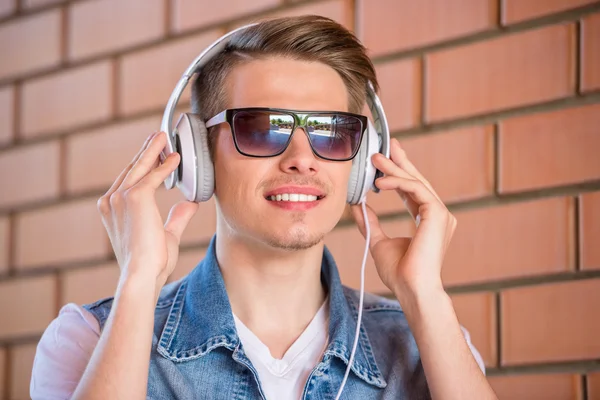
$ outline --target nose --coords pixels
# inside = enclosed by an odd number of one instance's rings
[[[318,171],[318,162],[317,158],[312,151],[307,134],[304,128],[296,128],[292,135],[291,141],[287,148],[281,156],[280,167],[283,172],[296,174],[309,175],[315,175]]]

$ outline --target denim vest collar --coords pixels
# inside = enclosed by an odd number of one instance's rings
[[[158,342],[157,350],[163,357],[178,362],[192,360],[202,357],[218,347],[226,347],[233,352],[233,358],[250,366],[250,362],[239,348],[240,342],[236,329],[228,296],[220,269],[217,262],[215,250],[216,236],[213,236],[204,259],[197,266],[182,282],[176,294],[163,330]],[[349,295],[351,289],[342,286],[336,265],[330,252],[325,247],[322,261],[321,272],[322,279],[328,287],[329,297],[329,334],[330,342],[324,354],[324,358],[337,357],[347,365],[353,345],[357,322],[358,306]],[[357,347],[351,369],[355,375],[364,381],[377,387],[383,388],[387,385],[376,363],[366,331],[361,325]]]

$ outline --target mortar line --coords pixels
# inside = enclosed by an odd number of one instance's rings
[[[587,376],[586,374],[582,374],[580,377],[580,381],[581,399],[584,400],[588,400],[589,396],[589,394],[587,388]]]
[[[574,78],[575,90],[576,96],[582,96],[582,67],[583,69],[582,57],[583,53],[582,48],[583,36],[582,21],[578,20],[575,24],[575,28],[574,65]]]
[[[499,368],[502,366],[502,335],[501,337],[502,329],[502,314],[501,295],[501,291],[496,291],[494,298],[495,300],[496,318],[496,367]]]
[[[581,257],[583,250],[582,235],[582,200],[581,195],[575,196],[573,201],[574,205],[572,218],[573,218],[574,241],[573,246],[574,253],[573,258],[574,265],[577,272],[582,271],[582,257]]]

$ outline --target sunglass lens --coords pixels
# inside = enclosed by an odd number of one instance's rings
[[[294,124],[294,118],[290,115],[279,113],[260,111],[241,111],[236,113],[233,119],[233,129],[237,145],[240,151],[248,155],[259,156],[271,156],[279,153],[285,148],[290,137],[290,133]]]
[[[353,116],[337,114],[327,115],[311,116],[307,123],[311,141],[314,151],[320,156],[328,159],[337,160],[343,160],[351,158],[356,152],[360,144],[362,133],[362,124],[361,120]]]

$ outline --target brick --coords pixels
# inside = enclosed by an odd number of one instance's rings
[[[13,346],[10,350],[10,362],[11,370],[10,374],[11,378],[10,387],[10,399],[14,400],[29,399],[30,385],[32,369],[37,346],[36,344],[27,344],[23,345]]]
[[[574,202],[569,198],[551,198],[547,199],[515,203],[486,208],[454,212],[458,222],[457,229],[447,250],[442,275],[444,284],[448,286],[477,283],[513,278],[574,271]]]
[[[17,19],[0,26],[0,54],[11,55],[7,57],[3,57],[3,61],[0,65],[0,78],[26,74],[38,70],[58,65],[60,61],[60,37],[61,31],[60,12],[57,10]]]
[[[49,266],[55,266],[61,263],[68,263],[105,257],[108,253],[109,247],[109,240],[97,208],[97,198],[92,198],[66,203],[56,206],[17,214],[15,220],[16,237],[15,250],[15,266],[20,269],[25,269]]]
[[[511,289],[504,291],[501,295],[502,323],[501,329],[502,345],[502,365],[509,365],[529,363],[558,362],[568,360],[580,360],[598,358],[600,354],[600,320],[591,317],[596,314],[600,304],[600,279],[583,280]]]
[[[380,64],[376,65],[376,72],[381,89],[380,92],[380,99],[386,111],[390,131],[405,129],[419,125],[421,113],[421,82],[422,80],[420,62],[418,59],[410,59]]]
[[[427,45],[495,28],[496,24],[497,2],[489,0],[462,0],[450,2],[442,0],[413,1],[409,0],[357,0],[357,13],[358,19],[357,30],[363,43],[369,50],[370,55],[375,56],[383,54]]]
[[[11,85],[0,89],[0,147],[11,143],[14,137],[14,89]]]
[[[358,289],[360,288],[360,281],[361,265],[365,244],[365,240],[355,225],[351,225],[335,229],[325,237],[325,244],[331,252],[335,259],[342,283],[347,286]],[[370,254],[369,254],[365,271],[365,291],[378,294],[385,295],[391,293],[390,289],[382,282],[380,278]],[[410,219],[400,220],[386,221],[382,223],[382,228],[388,236],[399,237],[412,237],[414,234],[414,223]]]
[[[89,131],[69,136],[66,140],[66,187],[70,195],[98,189],[107,190],[123,170],[133,159],[140,149],[147,137],[152,133],[160,129],[161,116],[156,116],[140,119]]]
[[[502,24],[510,24],[548,15],[561,12],[589,4],[593,3],[594,0],[513,0],[502,0]]]
[[[68,303],[73,303],[81,305],[91,303],[106,297],[113,296],[117,287],[120,274],[120,270],[117,262],[115,261],[96,266],[74,269],[62,272],[60,278],[62,290],[60,298],[60,306],[64,305]]]
[[[561,374],[540,374],[538,375],[520,375],[492,376],[488,377],[488,381],[499,399],[524,400],[534,399],[557,400],[582,400],[580,390],[579,375]]]
[[[451,296],[454,308],[460,323],[468,330],[473,344],[479,352],[483,359],[486,366],[494,368],[497,364],[496,311],[494,293],[471,293],[469,294],[459,294]]]
[[[15,12],[16,10],[16,0],[4,0],[0,2],[0,16],[3,17],[7,16]],[[2,387],[0,384],[0,393],[2,393]],[[1,381],[1,376],[0,379]]]
[[[594,192],[581,195],[580,217],[579,221],[581,228],[581,264],[582,269],[600,269],[600,246],[597,245],[600,243],[600,192]]]
[[[44,276],[29,278],[11,279],[0,282],[0,299],[6,306],[0,308],[0,338],[4,339],[27,335],[33,335],[41,333],[56,315],[56,280],[54,276]]]
[[[9,216],[2,216],[0,219],[0,275],[8,272],[9,266],[9,255],[10,237],[10,233],[9,229],[10,227],[9,220]]]
[[[600,400],[600,372],[592,372],[587,375],[587,382],[588,400]]]
[[[90,123],[104,121],[111,117],[112,83],[112,65],[108,60],[94,64],[72,69],[27,82],[23,86],[20,119],[22,135],[28,138],[63,129],[75,128]],[[55,95],[60,92],[60,96]]]
[[[158,39],[165,34],[165,0],[105,0],[103,1],[92,1],[72,4],[69,9],[68,18],[70,26],[68,55],[70,59],[76,59],[83,58],[100,53],[115,51],[143,43]]]
[[[187,226],[182,236],[181,241],[181,245],[200,244],[208,243],[214,234],[216,229],[216,217],[215,198],[214,196],[207,202],[199,203],[198,210]],[[162,185],[156,195],[156,199],[163,221],[166,221],[169,212],[173,205],[180,201],[185,200],[183,194],[176,188],[167,191]]]
[[[151,109],[159,109],[165,105],[175,85],[187,67],[202,51],[219,37],[221,32],[216,30],[168,43],[145,50],[136,52],[123,57],[120,64],[120,73],[119,112],[122,116]],[[185,103],[189,98],[190,90],[186,90],[180,101]]]
[[[582,57],[580,65],[582,66],[581,77],[582,77],[581,88],[584,91],[590,91],[600,89],[600,13],[596,13],[582,20]]]
[[[327,17],[339,23],[344,26],[349,30],[353,29],[352,13],[349,4],[342,0],[331,0],[327,1],[320,1],[272,12],[255,17],[249,18],[233,24],[233,27],[239,27],[246,24],[263,20],[284,17],[293,17],[305,15],[317,15]]]
[[[168,278],[168,282],[176,281],[182,278],[191,272],[202,260],[205,256],[206,252],[206,248],[202,248],[200,249],[188,250],[179,254],[179,258],[176,266],[174,270]]]
[[[475,115],[567,97],[575,92],[575,82],[574,57],[575,53],[575,33],[573,24],[563,24],[509,35],[494,39],[435,52],[426,57],[426,119],[430,122]]]
[[[29,9],[36,8],[44,6],[48,6],[66,2],[64,1],[66,0],[21,0],[22,3],[24,8]]]
[[[207,12],[207,4],[193,0],[175,0],[172,2],[171,23],[173,32],[179,32],[206,25],[212,25],[216,23],[268,10],[281,4],[281,0],[256,0],[251,2],[243,0],[223,0],[211,3],[210,8],[210,12]]]
[[[7,353],[6,348],[0,347],[0,394],[4,394],[6,390],[5,388],[8,386],[6,380],[5,382],[5,378],[7,375]]]
[[[0,198],[0,206],[6,207],[19,205],[23,203],[54,198],[59,195],[59,174],[60,152],[58,140],[34,145],[19,147],[0,153],[0,184],[3,188],[3,192]],[[15,175],[15,169],[20,165],[27,168],[19,168],[19,173]]]
[[[511,119],[501,122],[499,131],[500,167],[500,176],[499,189],[503,193],[537,189],[547,187],[578,183],[600,178],[600,159],[597,155],[597,150],[600,146],[600,136],[597,128],[600,123],[600,105],[589,105],[583,107],[564,109],[548,113],[536,114]]]
[[[406,152],[408,157],[423,176],[429,181],[436,192],[446,204],[489,196],[493,193],[494,187],[493,166],[494,162],[493,145],[493,126],[477,126],[407,138],[400,138],[402,146]],[[369,204],[379,213],[386,213],[404,211],[406,207],[395,191],[388,191],[377,194],[370,192],[368,196]]]

